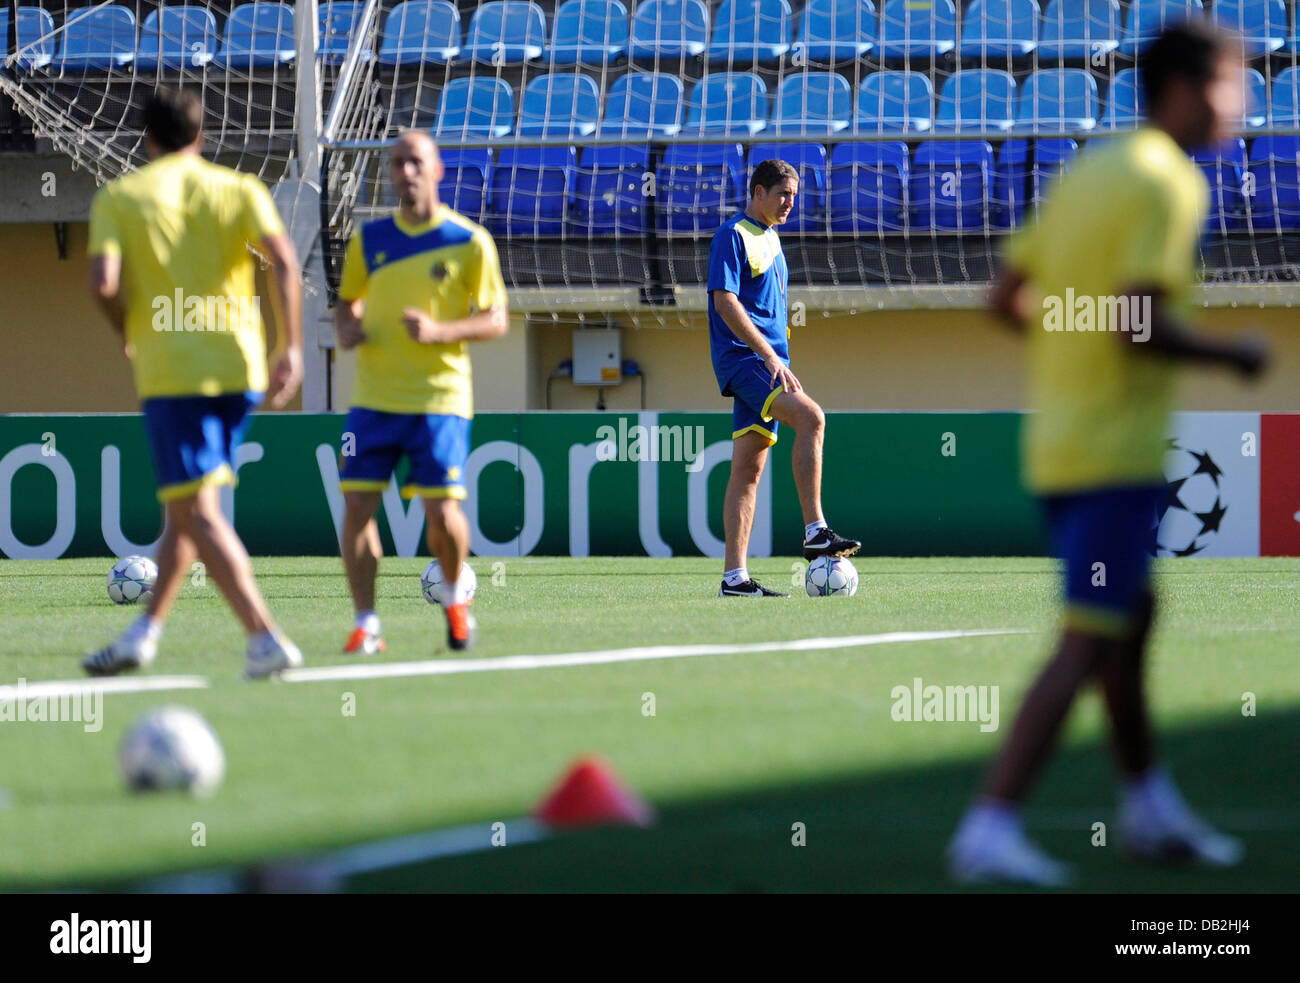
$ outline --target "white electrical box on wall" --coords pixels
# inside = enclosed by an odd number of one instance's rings
[[[598,329],[576,329],[573,333],[573,384],[583,386],[601,386],[618,385],[622,382],[621,363],[621,328],[602,328]]]

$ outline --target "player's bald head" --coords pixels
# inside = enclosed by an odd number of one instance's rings
[[[439,154],[434,140],[428,132],[419,130],[408,130],[401,133],[394,141],[390,150],[390,156],[399,157],[415,156],[431,162],[439,160]]]
[[[399,135],[391,145],[389,157],[390,174],[394,189],[404,209],[412,209],[422,214],[438,205],[437,186],[443,175],[443,169],[435,142],[427,131],[409,130]]]

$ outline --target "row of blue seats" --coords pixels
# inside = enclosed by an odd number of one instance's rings
[[[869,74],[859,86],[856,101],[848,79],[829,72],[788,74],[780,84],[771,113],[766,83],[754,73],[717,72],[698,81],[684,105],[681,79],[661,73],[631,72],[614,81],[606,98],[602,117],[599,87],[594,79],[581,73],[546,74],[532,78],[524,90],[516,123],[513,89],[504,79],[476,77],[454,79],[442,89],[433,133],[441,139],[498,138],[514,134],[531,137],[755,135],[761,133],[832,133],[851,129],[879,132],[931,131],[1070,132],[1137,125],[1146,112],[1138,69],[1123,69],[1111,80],[1106,106],[1102,112],[1095,77],[1081,69],[1044,69],[1031,73],[1020,87],[1008,72],[969,68],[945,79],[935,112],[935,94],[929,77],[921,72],[888,70]],[[1261,72],[1247,69],[1248,110],[1242,128],[1300,126],[1300,68],[1287,68],[1278,74],[1270,90]]]
[[[798,234],[928,231],[975,233],[1022,224],[1028,206],[1036,206],[1050,180],[1079,155],[1079,144],[1064,138],[1006,140],[997,151],[986,141],[920,143],[912,151],[903,142],[841,143],[831,149],[812,143],[755,144],[746,156],[741,145],[668,146],[653,167],[649,148],[628,146],[575,148],[451,150],[444,154],[446,173],[439,192],[445,202],[500,235],[515,238],[573,233],[586,236],[639,236],[649,231],[649,203],[652,196],[660,233],[706,236],[744,205],[749,174],[759,160],[780,157],[800,170],[800,193],[782,232]],[[1212,187],[1212,205],[1205,231],[1222,233],[1246,228],[1300,230],[1300,137],[1259,137],[1248,150],[1240,137],[1221,149],[1196,155]],[[1104,141],[1090,141],[1083,152]]]
[[[1203,13],[1202,0],[1134,0],[1125,26],[1118,0],[1049,0],[1043,12],[1035,0],[972,0],[958,33],[954,0],[885,0],[880,16],[871,0],[810,0],[804,8],[798,40],[793,37],[794,16],[788,0],[723,0],[711,27],[704,0],[642,0],[630,21],[622,0],[565,0],[556,11],[548,41],[545,13],[532,0],[494,0],[478,6],[463,40],[459,12],[448,0],[407,0],[395,6],[384,23],[378,58],[385,65],[473,61],[496,65],[521,64],[544,58],[555,64],[606,64],[627,57],[644,59],[706,57],[711,64],[775,63],[788,56],[795,60],[836,61],[874,54],[884,60],[930,59],[954,53],[961,57],[1030,57],[1089,59],[1115,51],[1132,57],[1142,50],[1166,23]],[[228,67],[266,67],[294,58],[293,7],[285,3],[257,2],[236,7],[226,25],[224,44],[212,11],[198,4],[153,9],[145,19],[138,44],[132,9],[111,4],[72,13],[58,36],[50,13],[39,7],[19,7],[18,38],[24,68],[53,66],[67,70],[100,70],[132,64],[146,68],[200,67],[211,62]],[[1210,17],[1245,37],[1251,56],[1296,48],[1283,0],[1216,0]],[[349,0],[320,5],[321,54],[336,58],[343,55],[363,4]],[[6,35],[9,8],[0,12]]]

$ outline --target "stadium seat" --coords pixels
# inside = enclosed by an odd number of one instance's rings
[[[723,0],[718,7],[708,51],[708,62],[714,65],[737,65],[750,66],[777,62],[790,50],[794,18],[788,0]]]
[[[940,93],[935,131],[986,130],[1009,131],[1014,124],[1016,85],[1011,73],[995,69],[971,69],[956,72],[946,80]]]
[[[384,24],[378,59],[380,64],[393,67],[416,66],[426,63],[444,65],[455,59],[461,51],[461,30],[458,10],[447,0],[405,0],[393,8]]]
[[[853,122],[853,93],[849,82],[842,75],[824,72],[788,74],[782,81],[777,94],[775,108],[770,127],[773,132],[788,133],[812,133],[825,134],[847,129]]]
[[[148,14],[142,26],[135,63],[137,69],[152,71],[164,69],[201,68],[214,60],[219,38],[215,17],[207,8],[194,5],[183,5],[153,10]]]
[[[750,149],[745,184],[747,189],[755,167],[764,160],[780,159],[794,166],[799,175],[799,187],[792,210],[786,221],[778,228],[778,232],[801,233],[812,232],[825,234],[827,218],[827,154],[825,146],[817,143],[756,143]]]
[[[667,146],[655,173],[657,219],[660,232],[690,235],[712,235],[720,225],[744,207],[745,175],[744,152],[740,144],[716,144],[710,145],[682,143]]]
[[[809,0],[804,7],[798,39],[791,49],[795,65],[801,67],[811,62],[830,63],[854,60],[867,56],[875,49],[878,39],[877,12],[872,0]]]
[[[1015,138],[1006,141],[998,150],[993,195],[990,209],[993,226],[1000,228],[1016,228],[1022,224],[1027,209],[1038,209],[1050,182],[1078,155],[1078,144],[1071,138],[1051,138],[1034,140]]]
[[[601,136],[647,137],[653,135],[673,137],[681,130],[683,95],[682,82],[676,75],[635,71],[621,76],[612,85],[606,98],[604,116],[596,132]]]
[[[1238,122],[1241,129],[1256,129],[1265,126],[1268,118],[1268,87],[1263,75],[1257,69],[1247,68],[1245,72],[1245,85],[1246,93],[1244,117]]]
[[[1300,128],[1300,70],[1294,67],[1281,70],[1274,78],[1271,93],[1268,102],[1268,117],[1273,127]]]
[[[577,161],[576,149],[572,147],[519,148],[507,147],[500,151],[492,171],[489,226],[495,234],[514,237],[562,235],[567,217],[569,200],[573,190]]]
[[[910,163],[907,145],[900,142],[840,143],[831,152],[828,182],[828,207],[831,231],[846,233],[879,232],[898,232],[905,228],[908,209],[907,195]]]
[[[648,146],[585,147],[581,152],[575,179],[574,206],[571,215],[571,226],[578,234],[586,236],[641,236],[648,230],[646,180],[650,165],[650,150]]]
[[[632,58],[658,59],[702,56],[708,47],[709,21],[707,8],[701,0],[647,0],[637,5],[633,19],[631,39]]]
[[[1051,62],[1086,61],[1096,57],[1104,57],[1117,48],[1122,30],[1122,15],[1118,0],[1048,0],[1043,16],[1038,43],[1039,64],[1045,65]]]
[[[55,54],[56,38],[53,18],[49,12],[37,6],[18,7],[16,37],[17,49],[23,53],[16,59],[16,66],[24,72],[49,66]],[[12,8],[6,5],[0,11],[0,37],[7,43]]]
[[[929,77],[926,73],[911,71],[881,71],[867,76],[860,85],[857,103],[856,129],[881,132],[928,131],[933,127],[934,91]]]
[[[543,137],[588,136],[595,132],[600,112],[600,97],[596,82],[585,74],[555,73],[535,77],[527,84],[521,100],[520,119],[516,132],[523,136]]]
[[[439,200],[477,223],[485,222],[489,190],[491,186],[492,152],[489,148],[471,149],[453,147],[441,149],[440,155],[444,168],[444,175],[439,184]]]
[[[1248,197],[1249,225],[1256,232],[1300,230],[1300,143],[1300,136],[1262,136],[1255,139],[1250,148],[1248,172],[1250,176],[1250,183],[1242,189]]]
[[[988,224],[988,203],[991,198],[994,173],[994,150],[987,141],[946,141],[921,143],[917,148],[909,177],[909,195],[913,229],[982,232]]]
[[[110,6],[90,8],[69,15],[62,33],[59,53],[51,64],[51,70],[69,72],[100,72],[128,66],[134,61],[136,46],[136,20],[131,10],[121,6]]]
[[[1204,14],[1202,0],[1134,0],[1129,9],[1127,27],[1118,49],[1120,54],[1134,59],[1150,45],[1165,27],[1193,18],[1202,18]]]
[[[1205,230],[1211,233],[1224,233],[1242,228],[1245,224],[1245,202],[1243,196],[1244,175],[1247,169],[1246,146],[1243,138],[1231,138],[1222,148],[1201,149],[1192,154],[1193,159],[1201,168],[1210,186],[1210,207],[1207,214]]]
[[[228,69],[248,70],[254,68],[274,67],[292,61],[296,53],[296,42],[294,26],[294,9],[285,3],[271,2],[254,2],[235,7],[226,24],[225,42],[215,62]]]
[[[956,10],[952,0],[886,0],[882,15],[880,57],[887,61],[929,62],[952,52],[956,45]]]
[[[334,63],[341,62],[345,56],[364,5],[360,0],[332,0],[319,6],[319,54],[325,61]],[[360,55],[363,62],[373,57],[373,51],[366,47]]]
[[[1090,73],[1082,69],[1045,69],[1034,72],[1026,79],[1021,93],[1016,119],[1016,129],[1033,133],[1068,132],[1094,129],[1098,125],[1099,103],[1096,81]]]
[[[1245,57],[1249,59],[1261,57],[1283,48],[1288,38],[1288,20],[1286,8],[1282,0],[1216,0],[1212,6],[1211,17],[1213,22],[1240,38],[1243,43]]]
[[[961,37],[958,53],[960,58],[1023,58],[1033,53],[1037,43],[1039,20],[1039,8],[1036,0],[973,0],[963,15]]]
[[[512,89],[506,81],[498,78],[466,77],[451,80],[442,91],[434,135],[440,139],[453,138],[470,139],[506,136],[513,128],[514,104]]]
[[[708,75],[699,81],[692,91],[688,105],[688,117],[684,131],[696,134],[756,134],[767,126],[767,88],[762,79],[755,74],[742,72],[726,72]]]
[[[546,46],[546,29],[545,16],[540,6],[530,0],[493,0],[478,6],[472,18],[460,57],[495,66],[520,65],[541,57]]]
[[[1111,82],[1102,119],[1102,128],[1134,128],[1144,120],[1146,115],[1145,95],[1142,89],[1139,70],[1128,67],[1117,72]]]
[[[546,55],[552,65],[605,65],[612,64],[627,56],[629,48],[628,10],[620,0],[565,0],[555,13],[551,39]]]

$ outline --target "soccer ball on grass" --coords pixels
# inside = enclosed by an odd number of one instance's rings
[[[215,733],[207,722],[195,711],[180,706],[168,706],[148,712],[128,732],[120,748],[119,761],[126,784],[132,791],[155,790],[184,790],[197,797],[211,796],[221,784],[225,771],[225,756]]]
[[[107,586],[109,596],[116,604],[134,604],[153,591],[158,575],[157,565],[148,557],[133,555],[118,560],[113,566],[108,575]]]
[[[805,577],[806,592],[811,596],[853,596],[857,591],[859,583],[858,574],[853,564],[845,557],[823,556],[815,559],[808,566]]]
[[[439,561],[435,558],[426,567],[421,577],[421,586],[424,597],[430,604],[442,605],[442,595],[443,577]],[[467,562],[462,566],[461,583],[465,588],[467,600],[473,600],[477,587],[477,576]]]

